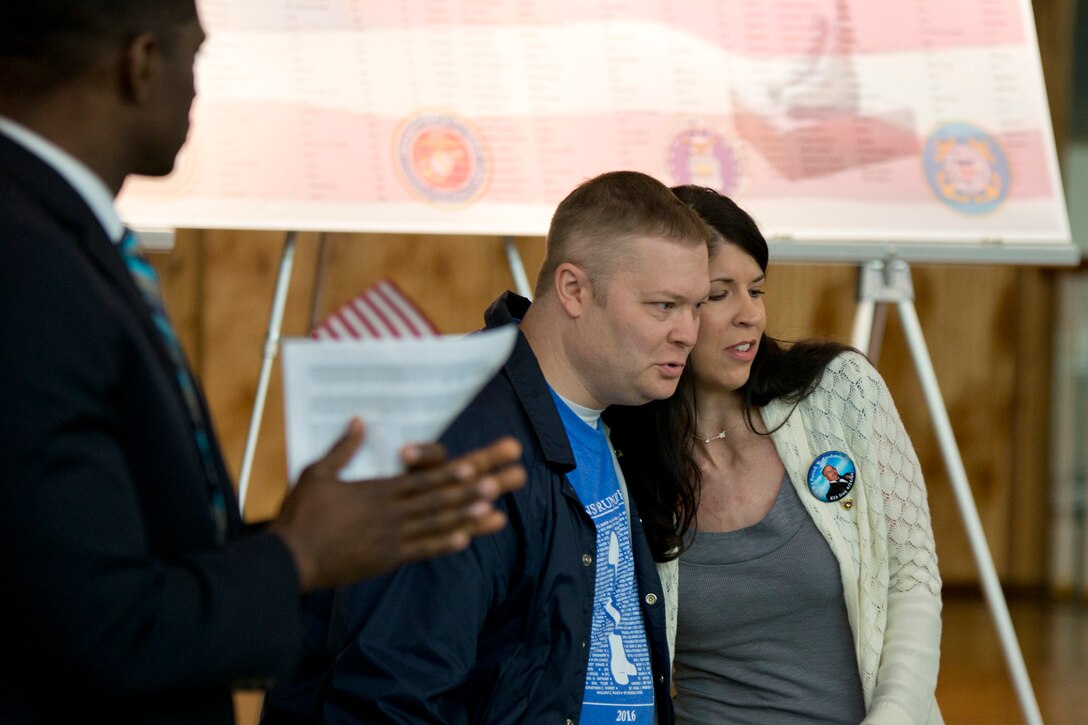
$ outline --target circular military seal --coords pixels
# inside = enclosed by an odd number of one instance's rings
[[[825,502],[832,502],[837,501],[847,495],[854,486],[856,474],[856,468],[852,460],[844,452],[831,450],[823,453],[814,460],[808,472],[808,485],[811,493],[818,499]]]
[[[717,132],[700,124],[688,127],[673,136],[666,149],[666,164],[668,173],[675,185],[697,185],[711,188],[727,196],[735,195],[743,185],[743,158],[739,147]]]
[[[428,201],[441,204],[467,204],[479,197],[487,186],[490,168],[489,159],[479,134],[464,121],[447,114],[421,113],[406,119],[397,130],[394,140],[394,152],[395,164],[405,185],[409,190]]]
[[[962,123],[952,123],[941,126],[928,137],[923,150],[923,165],[927,182],[940,200],[957,211],[972,214],[986,213],[997,208],[1007,196],[1010,177],[1009,167],[1004,151],[993,136],[973,125]]]

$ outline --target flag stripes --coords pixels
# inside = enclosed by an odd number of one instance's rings
[[[419,337],[427,337],[439,334],[433,324],[396,285],[392,280],[382,279],[332,313],[311,331],[311,338],[337,340]]]

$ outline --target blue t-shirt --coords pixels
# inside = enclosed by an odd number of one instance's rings
[[[567,476],[597,529],[597,561],[594,606],[585,689],[580,723],[584,725],[613,724],[619,722],[651,724],[654,718],[654,693],[648,643],[638,599],[627,510],[604,429],[599,420],[600,412],[578,406],[563,399],[552,391],[574,453],[576,468]]]

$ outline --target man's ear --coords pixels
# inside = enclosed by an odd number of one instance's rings
[[[575,318],[581,317],[593,302],[593,293],[592,284],[584,269],[571,262],[565,262],[558,266],[555,273],[555,288],[558,301],[570,317]]]
[[[121,71],[122,90],[129,99],[139,104],[146,103],[153,95],[156,82],[162,70],[161,48],[153,33],[142,33],[132,39],[125,51]]]

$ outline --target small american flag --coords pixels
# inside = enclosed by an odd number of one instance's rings
[[[392,280],[382,279],[332,313],[312,330],[311,338],[322,340],[340,340],[414,337],[418,338],[436,336],[438,332],[434,325],[396,285]]]

